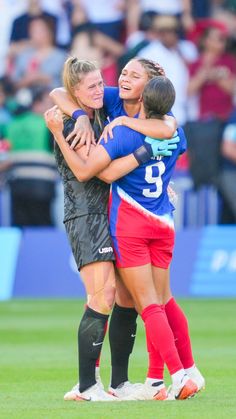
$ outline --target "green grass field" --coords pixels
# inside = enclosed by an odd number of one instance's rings
[[[206,390],[191,400],[174,402],[158,402],[152,401],[140,402],[94,403],[63,402],[63,394],[73,386],[77,379],[77,361],[76,344],[77,326],[83,310],[83,303],[73,300],[30,300],[22,301],[16,300],[0,303],[0,419],[72,419],[76,418],[97,419],[118,419],[191,418],[236,418],[236,300],[188,300],[180,301],[188,316],[196,362],[205,376],[207,383]],[[139,320],[138,334],[130,366],[130,381],[144,381],[147,362],[143,324]],[[110,372],[109,349],[106,338],[101,363],[101,374],[105,385],[108,385]]]

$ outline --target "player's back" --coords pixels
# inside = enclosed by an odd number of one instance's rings
[[[112,186],[113,197],[118,196],[137,208],[139,207],[157,215],[163,215],[172,211],[173,207],[169,200],[167,189],[169,182],[174,170],[175,164],[179,154],[186,150],[186,140],[184,135],[181,131],[180,136],[180,141],[170,157],[159,157],[151,159],[149,162],[141,165],[130,173],[114,182]],[[143,144],[145,136],[126,127],[116,127],[114,130],[114,139],[109,141],[114,141],[113,146],[111,143],[112,152],[110,149],[110,154],[112,158],[116,158],[124,156],[131,153]]]

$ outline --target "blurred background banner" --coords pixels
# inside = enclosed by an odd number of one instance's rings
[[[83,298],[85,295],[83,286],[67,241],[66,235],[63,230],[52,228],[26,228],[22,230],[15,228],[0,228],[0,300],[6,300],[12,298],[78,298]],[[236,297],[236,226],[208,226],[198,229],[185,229],[177,232],[173,262],[171,268],[171,282],[174,295],[178,296],[215,297]]]

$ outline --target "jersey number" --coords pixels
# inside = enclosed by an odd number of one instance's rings
[[[165,167],[164,162],[160,161],[155,164],[150,166],[146,167],[145,179],[148,184],[150,184],[150,188],[147,188],[143,189],[143,195],[146,197],[157,198],[161,195],[162,191],[163,182],[161,177],[165,171]]]

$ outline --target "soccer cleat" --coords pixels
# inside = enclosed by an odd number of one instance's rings
[[[104,401],[109,402],[113,401],[117,401],[119,400],[115,397],[111,395],[106,392],[100,387],[98,383],[97,383],[86,390],[84,392],[80,393],[80,397],[82,397],[82,399],[80,398],[77,399],[77,401],[94,401],[92,402],[100,401]]]
[[[167,399],[167,391],[163,382],[161,384],[157,385],[156,384],[158,383],[150,383],[146,380],[144,384],[139,385],[131,394],[127,396],[122,398],[122,400],[157,400],[161,401]]]
[[[71,391],[65,394],[64,399],[65,400],[84,401],[118,401],[118,400],[115,396],[110,395],[103,390],[98,383],[96,383],[83,392],[81,392],[80,393],[78,383],[76,386],[75,385]]]
[[[77,398],[81,396],[81,394],[79,390],[79,383],[77,383],[71,390],[64,395],[64,400],[66,401],[70,401],[77,400]],[[99,371],[99,367],[96,367],[95,374],[95,378],[98,384],[103,391],[104,389],[104,387],[102,382],[101,379]]]
[[[138,388],[144,384],[138,383],[131,383],[128,381],[126,381],[122,383],[116,388],[109,387],[108,392],[108,394],[110,394],[120,399],[122,399],[129,396]]]
[[[193,367],[195,368],[188,369],[188,371],[187,373],[189,377],[197,386],[198,390],[197,390],[198,392],[205,389],[205,380],[201,373],[200,372],[197,367]]]
[[[169,387],[167,400],[182,400],[193,397],[198,391],[198,388],[196,384],[186,375],[185,375],[183,380],[182,381],[179,385],[173,384]]]
[[[79,387],[79,383],[77,383],[69,392],[65,393],[64,398],[65,401],[70,401],[77,400],[78,397],[80,397]]]

